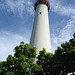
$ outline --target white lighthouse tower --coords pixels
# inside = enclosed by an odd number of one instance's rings
[[[44,48],[45,48],[47,52],[51,52],[51,46],[50,41],[50,37],[49,24],[48,12],[50,8],[49,2],[46,0],[37,0],[35,4],[35,8],[34,6],[36,12],[35,15],[35,17],[32,31],[30,42],[30,46],[32,47],[36,47],[37,49],[37,56],[39,53],[39,51],[43,49]]]

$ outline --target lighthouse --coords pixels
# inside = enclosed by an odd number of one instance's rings
[[[45,48],[47,52],[51,52],[51,47],[50,36],[49,23],[49,19],[48,14],[50,7],[49,2],[46,0],[37,0],[34,6],[35,12],[35,16],[34,20],[33,27],[30,40],[30,46],[32,47],[36,47],[37,48],[37,52],[36,52],[38,56],[39,52],[40,51],[44,48]]]

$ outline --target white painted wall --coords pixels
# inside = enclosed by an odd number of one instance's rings
[[[30,42],[30,46],[32,47],[36,47],[37,49],[37,56],[39,53],[39,51],[43,49],[44,48],[45,48],[47,52],[51,52],[51,48],[50,39],[49,24],[48,13],[48,9],[46,5],[44,4],[38,4],[37,9],[36,7],[36,12],[33,26],[31,37]],[[41,15],[40,13],[41,11]]]

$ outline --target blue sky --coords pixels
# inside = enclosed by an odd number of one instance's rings
[[[26,43],[29,43],[33,24],[35,13],[34,8],[34,4],[36,0],[0,0],[0,61],[6,60],[7,56],[10,54],[14,55],[14,51],[13,50],[16,45],[19,45],[20,42],[23,41]],[[48,0],[50,4],[49,18],[50,26],[50,33],[51,41],[52,53],[54,53],[54,52],[57,47],[57,46],[61,46],[59,45],[64,42],[70,40],[68,39],[72,38],[72,36],[75,31],[75,0]]]

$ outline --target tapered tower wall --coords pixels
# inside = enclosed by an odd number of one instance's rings
[[[43,49],[44,48],[45,48],[47,52],[51,52],[51,48],[50,39],[49,24],[48,12],[48,8],[46,4],[42,3],[40,4],[38,4],[36,8],[36,10],[34,22],[31,36],[30,43],[31,48],[32,47],[36,47],[37,49],[37,56],[39,53],[39,51]]]

